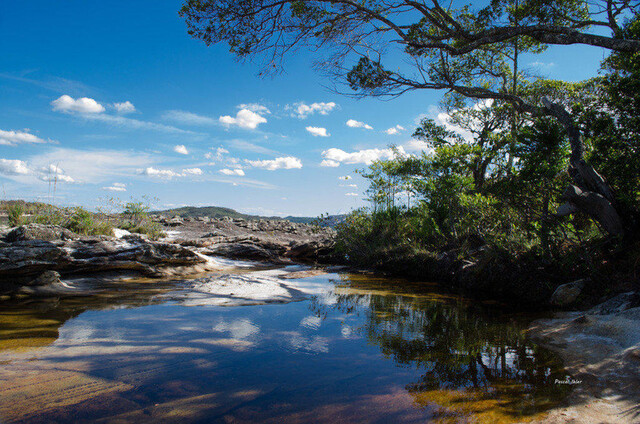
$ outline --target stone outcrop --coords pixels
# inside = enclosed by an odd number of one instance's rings
[[[561,307],[570,305],[576,302],[581,293],[585,286],[586,280],[582,279],[569,283],[558,286],[552,295],[550,299],[550,303],[555,306],[559,306]]]
[[[54,225],[46,225],[33,223],[18,227],[12,230],[7,234],[6,239],[9,242],[36,240],[46,241],[65,240],[73,240],[78,238],[78,235],[62,227]]]
[[[56,272],[64,275],[79,274],[89,274],[108,271],[134,271],[150,276],[162,276],[164,268],[192,266],[206,262],[206,259],[194,252],[181,246],[169,243],[147,241],[139,237],[129,236],[119,239],[104,237],[87,237],[75,240],[23,240],[11,242],[0,242],[0,281],[13,281],[25,285],[41,285],[42,278],[46,279],[52,275],[47,273]]]

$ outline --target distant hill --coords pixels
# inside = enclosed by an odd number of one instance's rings
[[[160,211],[155,211],[152,213],[171,216],[192,217],[202,217],[207,216],[211,218],[220,218],[224,217],[239,218],[250,220],[257,220],[261,219],[268,220],[283,220],[296,223],[312,223],[317,221],[318,217],[299,217],[289,216],[285,217],[271,216],[264,216],[244,214],[229,208],[212,206],[202,207],[192,207],[188,206]],[[325,218],[327,226],[332,226],[344,219],[344,215],[336,215]]]

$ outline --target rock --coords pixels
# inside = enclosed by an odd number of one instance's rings
[[[54,225],[46,225],[33,223],[18,227],[9,232],[6,237],[6,240],[10,242],[36,240],[48,241],[65,240],[73,240],[78,238],[79,236],[65,228]]]
[[[176,216],[170,219],[171,220],[166,221],[166,225],[173,227],[182,225],[184,224],[184,220],[178,216]]]
[[[596,306],[589,311],[590,314],[597,315],[604,315],[621,312],[630,308],[634,306],[638,299],[637,300],[638,295],[633,292],[629,292],[620,294]]]
[[[127,230],[122,229],[118,228],[114,228],[113,231],[113,235],[117,238],[119,239],[124,237],[125,236],[132,235],[130,234],[132,233]]]
[[[162,268],[193,266],[204,263],[206,259],[181,246],[167,243],[154,242],[126,237],[122,239],[86,239],[69,242],[48,242],[37,240],[0,244],[0,281],[14,281],[18,278],[35,277],[42,278],[44,271],[56,271],[62,273],[94,273],[99,272],[132,270],[151,276],[162,275]],[[48,274],[49,278],[53,278],[53,274]],[[38,281],[46,282],[46,279]]]
[[[31,286],[48,286],[56,283],[60,283],[60,277],[61,277],[59,273],[55,271],[46,271],[26,285]]]
[[[209,250],[206,254],[218,255],[231,258],[267,261],[278,261],[278,252],[274,252],[274,251],[250,242],[242,242],[238,243],[222,243]]]
[[[567,306],[575,302],[579,296],[581,294],[587,280],[583,279],[569,283],[558,286],[552,295],[550,299],[550,304],[557,306]]]

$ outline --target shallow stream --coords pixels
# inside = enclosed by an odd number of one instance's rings
[[[437,422],[442,423],[480,422],[485,423],[528,422],[563,400],[566,388],[553,382],[566,377],[555,355],[527,340],[522,331],[533,317],[503,312],[501,305],[488,305],[441,293],[436,286],[359,274],[329,273],[298,280],[320,289],[302,299],[288,303],[236,306],[196,305],[182,301],[186,291],[192,290],[183,282],[134,281],[120,284],[90,297],[23,301],[0,305],[0,422],[59,423],[99,422],[120,423],[168,422],[367,423]],[[237,267],[229,272],[250,275],[263,271]]]

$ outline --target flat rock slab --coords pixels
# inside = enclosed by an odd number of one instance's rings
[[[308,276],[309,271],[314,275],[321,275],[320,273],[307,270],[303,271],[297,271],[298,267],[290,267],[292,270],[273,270],[252,272],[245,274],[228,274],[220,276],[202,278],[189,281],[183,291],[171,295],[172,298],[186,306],[234,306],[257,305],[275,303],[286,303],[304,300],[313,295],[326,292],[328,288],[327,284],[296,280]]]

